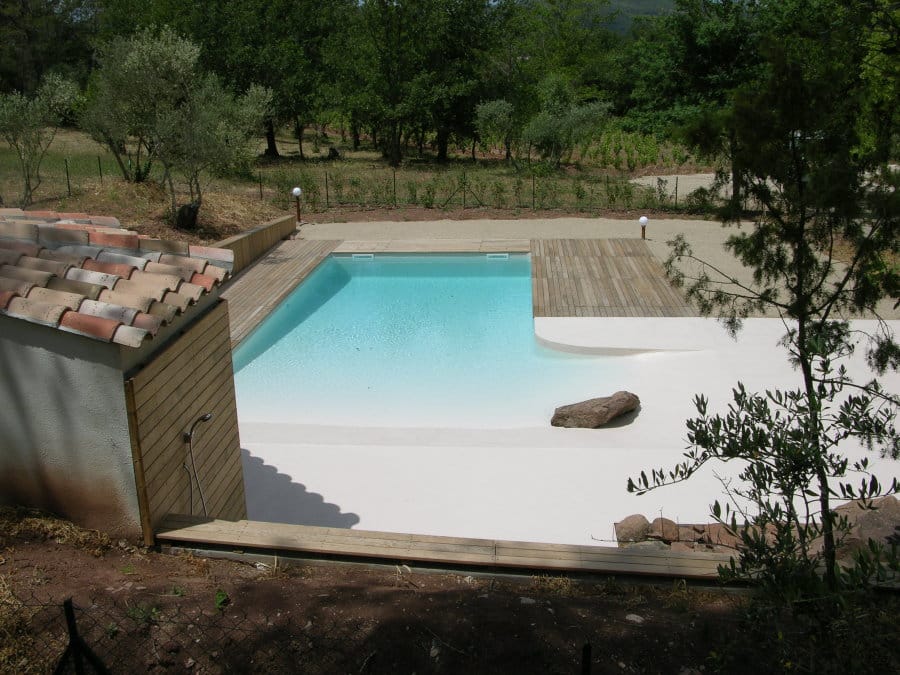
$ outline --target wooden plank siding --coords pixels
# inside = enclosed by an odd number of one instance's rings
[[[727,563],[729,556],[721,553],[652,551],[593,546],[549,544],[396,533],[269,523],[243,520],[232,522],[183,516],[171,516],[165,519],[157,533],[157,540],[162,543],[231,547],[246,551],[287,553],[467,566],[609,574],[627,574],[698,579],[716,579],[718,565]]]
[[[209,515],[228,520],[237,520],[246,517],[241,454],[237,423],[227,302],[221,302],[126,383],[132,432],[132,444],[137,454],[135,464],[140,470],[139,482],[145,495],[146,521],[154,530],[168,513],[202,513],[201,499],[197,485],[193,487],[193,508],[189,500],[190,477],[184,466],[188,459],[188,446],[182,435],[203,413],[212,412],[212,419],[196,426],[193,450],[197,476],[204,495]]]
[[[342,242],[334,240],[288,240],[279,244],[266,256],[257,262],[230,283],[220,295],[228,301],[231,320],[231,347],[236,346],[267,316],[282,302],[309,273]]]
[[[666,279],[662,266],[641,239],[539,239],[531,241],[533,308],[535,317],[629,317],[696,316],[697,312]]]

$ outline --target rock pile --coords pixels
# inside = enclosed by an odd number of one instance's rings
[[[719,523],[696,524],[684,525],[666,518],[655,518],[652,522],[640,514],[633,514],[616,523],[615,529],[618,546],[623,547],[654,550],[734,552],[740,546],[740,534]],[[889,546],[893,543],[900,543],[900,503],[892,494],[873,500],[871,509],[858,502],[847,502],[834,508],[839,516],[845,516],[851,526],[850,533],[838,551],[839,558],[849,558],[856,551],[867,545],[869,538]],[[817,543],[812,545],[815,552]]]

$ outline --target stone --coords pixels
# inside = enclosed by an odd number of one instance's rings
[[[670,543],[679,539],[679,527],[677,523],[669,519],[658,517],[653,520],[650,525],[650,529],[647,536],[650,538],[665,541]]]
[[[673,541],[669,549],[673,552],[691,552],[695,550],[693,542],[677,541]]]
[[[556,409],[551,420],[551,426],[570,428],[597,428],[624,414],[637,409],[640,404],[640,400],[635,394],[625,391],[619,391],[610,396],[591,399],[577,403],[561,406]]]
[[[850,501],[835,507],[834,510],[839,517],[846,517],[851,529],[837,550],[837,558],[844,560],[851,560],[856,552],[867,549],[869,540],[873,540],[889,548],[892,543],[900,543],[900,502],[892,494],[871,500],[872,509],[862,508],[861,501]],[[823,547],[822,538],[811,541],[810,553],[820,553]]]
[[[650,523],[642,514],[633,514],[618,522],[615,525],[616,538],[620,545],[627,542],[643,541],[646,537],[650,529]]]
[[[701,541],[711,545],[723,546],[729,548],[737,548],[740,543],[740,538],[739,533],[731,531],[731,528],[719,523],[711,523],[706,525],[705,532]]]
[[[696,542],[702,537],[703,531],[702,527],[691,525],[679,525],[678,539],[679,541],[688,542]]]
[[[637,624],[641,624],[644,622],[644,618],[639,615],[635,614],[629,614],[625,616],[626,621]]]
[[[671,547],[664,542],[657,540],[646,540],[642,541],[621,543],[618,545],[623,548],[645,550],[668,551]]]

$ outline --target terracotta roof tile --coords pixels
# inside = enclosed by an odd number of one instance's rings
[[[177,266],[147,261],[144,271],[159,275],[165,274],[166,275],[178,276],[183,281],[190,281],[191,277],[194,273],[194,270],[185,269]]]
[[[118,219],[78,213],[0,209],[0,311],[5,315],[55,327],[60,330],[133,347],[159,333],[161,326],[171,324],[203,297],[228,278],[233,262],[233,251],[149,238],[121,228]]]
[[[26,296],[34,284],[19,280],[7,278],[0,276],[0,291],[12,292],[19,295]]]
[[[193,285],[201,286],[208,292],[212,291],[218,281],[215,277],[208,275],[197,273],[193,273],[190,282]]]
[[[137,252],[141,257],[151,262],[160,262],[161,256],[166,255],[158,251],[146,251],[139,249]]]
[[[180,276],[169,274],[159,274],[139,271],[135,271],[129,277],[135,284],[152,288],[162,288],[172,291],[178,291],[179,287],[183,282]]]
[[[117,218],[109,216],[101,216],[91,215],[90,218],[92,223],[96,225],[104,226],[114,228],[120,228],[121,226],[120,222]]]
[[[139,248],[143,251],[149,251],[187,255],[190,253],[188,244],[184,242],[179,242],[141,237],[139,239]]]
[[[154,303],[157,301],[150,297],[128,292],[103,289],[97,299],[110,304],[133,308],[145,312],[149,312]],[[173,312],[173,317],[176,309],[172,308]]]
[[[111,319],[83,314],[75,311],[67,311],[60,317],[59,328],[64,330],[100,339],[107,342],[111,341],[121,323]]]
[[[135,348],[140,347],[145,340],[151,337],[151,334],[146,330],[132,326],[120,325],[113,336],[113,342],[126,346]]]
[[[32,223],[13,221],[2,221],[0,224],[0,237],[36,241],[38,236],[38,226]]]
[[[163,264],[177,267],[183,269],[188,269],[194,272],[203,273],[209,264],[205,259],[187,257],[169,254],[160,254],[158,262]]]
[[[69,293],[35,286],[26,294],[29,299],[49,304],[65,306],[73,310],[78,310],[84,299],[84,295]]]
[[[204,294],[207,290],[203,286],[187,282],[183,282],[179,284],[176,292],[180,295],[190,298],[194,302],[198,301]]]
[[[84,300],[78,310],[82,314],[114,320],[126,324],[132,324],[134,317],[140,313],[138,309],[112,304],[106,302],[93,300]]]
[[[106,232],[92,232],[88,234],[90,244],[97,246],[135,249],[139,248],[139,240],[137,234]]]
[[[64,245],[54,249],[56,252],[86,258],[92,258],[96,259],[103,250],[101,247],[97,247],[84,245]]]
[[[107,263],[114,263],[132,266],[142,271],[148,263],[147,259],[137,256],[133,256],[121,253],[114,253],[103,249],[96,257],[96,261]]]
[[[65,278],[71,280],[103,286],[112,289],[120,279],[118,276],[89,270],[81,268],[72,267],[68,271]]]
[[[166,324],[172,323],[175,319],[179,312],[179,308],[172,305],[167,304],[163,302],[153,301],[147,310],[147,313],[159,317]]]
[[[130,324],[137,328],[140,328],[147,331],[152,335],[156,335],[163,323],[164,323],[162,318],[148,313],[138,312],[133,318]]]
[[[38,245],[23,241],[4,239],[0,239],[0,249],[16,251],[33,257],[37,257],[42,249],[42,247]]]
[[[48,224],[37,227],[39,231],[37,242],[45,246],[54,247],[62,245],[77,245],[89,243],[89,233],[78,230],[62,230]]]
[[[66,312],[70,311],[69,308],[63,305],[57,305],[44,303],[19,296],[11,299],[6,306],[5,312],[9,315],[19,318],[27,319],[32,322],[55,327],[59,324],[60,317]]]
[[[63,253],[50,249],[45,248],[40,250],[38,257],[43,259],[66,263],[75,267],[80,267],[84,264],[85,257]]]
[[[10,302],[13,298],[18,297],[17,293],[13,291],[0,290],[0,310],[5,310]]]
[[[8,265],[15,266],[23,255],[21,252],[5,250],[0,249],[0,265]]]
[[[205,259],[215,264],[231,265],[234,261],[234,254],[232,250],[228,249],[190,245],[189,252],[191,257]]]
[[[99,262],[95,259],[87,258],[84,262],[82,266],[85,270],[113,275],[126,279],[128,279],[135,270],[133,266],[125,264]]]
[[[0,276],[24,281],[41,286],[46,286],[50,278],[55,275],[48,272],[7,265],[2,265],[0,268]]]
[[[135,282],[117,277],[117,281],[112,289],[119,292],[123,292],[142,297],[149,297],[158,301],[162,301],[167,291],[165,286],[161,284],[155,288],[148,285],[140,285]]]
[[[64,277],[71,265],[66,263],[27,256],[22,256],[16,265],[20,268],[38,270],[48,272],[57,276]]]
[[[92,300],[96,300],[101,292],[105,287],[100,285],[75,280],[56,277],[52,277],[48,282],[46,287],[51,289],[80,294],[86,298]]]

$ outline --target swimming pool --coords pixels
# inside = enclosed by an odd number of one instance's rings
[[[423,255],[331,255],[236,349],[233,360],[240,421],[349,426],[488,428],[545,426],[557,405],[609,393],[618,367],[616,358],[557,352],[536,343],[532,313],[530,258],[527,254]]]

